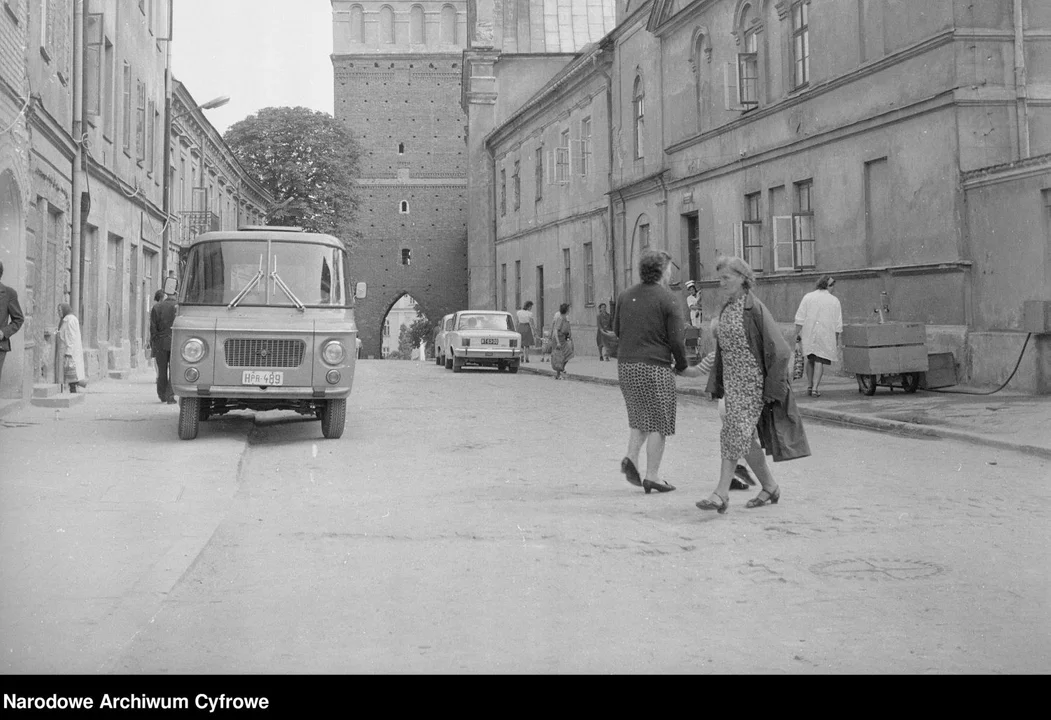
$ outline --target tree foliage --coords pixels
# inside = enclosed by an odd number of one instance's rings
[[[354,225],[358,207],[358,196],[355,181],[359,177],[360,146],[347,125],[328,114],[301,107],[269,107],[232,125],[223,138],[250,175],[261,183],[274,197],[275,203],[266,216],[268,224],[298,226],[308,231],[332,234],[350,245],[356,236]]]
[[[432,342],[433,328],[432,323],[425,317],[419,317],[409,326],[402,326],[399,336],[399,350],[403,356],[410,357],[413,350],[419,347],[421,340],[426,342],[426,347],[430,346]]]

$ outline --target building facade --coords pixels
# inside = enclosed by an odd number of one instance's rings
[[[347,123],[362,145],[360,188],[360,240],[350,251],[355,280],[367,284],[367,297],[357,302],[356,315],[364,356],[381,356],[383,320],[402,296],[411,295],[432,321],[467,306],[467,175],[463,112],[459,105],[463,49],[466,44],[467,2],[356,2],[333,0],[334,116]]]
[[[1023,344],[1022,303],[1051,298],[1051,243],[1048,181],[1051,147],[1051,5],[1035,0],[896,2],[889,0],[620,0],[615,28],[601,41],[612,52],[609,139],[610,262],[603,268],[614,294],[636,281],[638,254],[647,247],[667,249],[677,261],[679,279],[698,279],[706,318],[720,309],[713,262],[720,255],[739,254],[760,274],[756,290],[790,334],[797,303],[823,274],[834,274],[847,322],[874,321],[874,310],[886,297],[891,319],[926,323],[930,352],[953,352],[960,381],[997,385],[1010,374]],[[501,196],[472,195],[469,254],[492,257],[488,284],[472,282],[472,297],[499,304],[502,248],[518,239],[499,216]],[[471,71],[471,89],[496,109],[476,125],[472,114],[469,133],[492,137],[502,153],[519,109],[498,110],[511,76]],[[1037,334],[1022,357],[1015,387],[1051,392],[1051,338]],[[553,71],[541,92],[554,115],[569,121],[581,103],[576,90]],[[478,2],[476,39],[504,23],[505,6]],[[499,69],[504,59],[483,41],[467,50]],[[571,271],[571,284],[588,283],[583,268]],[[496,174],[491,185],[499,190],[504,181]]]
[[[26,219],[32,210],[30,202],[34,196],[30,179],[30,133],[27,119],[31,102],[31,86],[26,59],[29,40],[29,16],[27,0],[13,0],[5,3],[0,13],[0,260],[5,268],[1,282],[15,289],[23,306],[26,302]],[[7,357],[0,383],[0,398],[25,397],[30,391],[33,374],[25,369],[27,331],[25,327],[11,339],[12,348]]]
[[[59,303],[69,302],[80,319],[88,378],[122,377],[133,368],[145,366],[149,316],[153,293],[163,285],[165,236],[176,227],[168,267],[175,269],[183,207],[168,213],[169,173],[180,165],[166,157],[166,122],[170,81],[170,2],[166,0],[88,0],[72,3],[55,0],[7,0],[0,10],[0,258],[5,266],[3,281],[17,290],[27,319],[6,360],[0,398],[29,398],[35,385],[57,385],[62,367],[55,355]],[[210,212],[235,219],[222,226],[236,227],[235,203],[247,220],[261,217],[269,199],[233,162],[213,127],[180,119],[179,152],[192,145],[195,131],[207,136],[207,159],[196,166],[209,168],[202,186],[216,188]],[[187,107],[187,118],[201,113],[181,85],[178,101]]]
[[[598,304],[612,297],[608,188],[609,182],[610,53],[596,44],[616,26],[613,0],[532,0],[509,5],[485,0],[473,3],[470,45],[464,56],[463,105],[468,117],[470,304],[474,307],[512,310],[532,299],[538,323],[546,327],[562,302],[572,305],[571,318],[583,338],[595,325]],[[578,353],[594,352],[592,343],[579,342]]]
[[[267,212],[274,201],[269,192],[250,176],[235,158],[216,129],[209,123],[203,110],[183,83],[174,78],[171,103],[171,124],[169,159],[169,204],[171,220],[168,230],[169,235],[167,267],[172,270],[178,269],[181,252],[186,245],[202,232],[236,229],[240,227],[265,225]]]

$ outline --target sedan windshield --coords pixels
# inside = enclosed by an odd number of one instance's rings
[[[344,290],[342,249],[319,244],[256,240],[219,240],[199,244],[190,249],[185,268],[183,304],[194,305],[281,306],[307,307],[346,306],[348,299]]]
[[[507,330],[514,331],[515,327],[510,315],[500,314],[465,314],[460,316],[457,326],[457,330]]]

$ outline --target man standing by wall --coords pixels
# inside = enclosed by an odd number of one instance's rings
[[[24,321],[24,317],[18,301],[17,292],[12,288],[0,282],[0,380],[2,380],[2,369],[8,353],[12,348],[10,339],[21,327]],[[2,280],[4,267],[0,261],[0,280]]]
[[[151,310],[150,327],[150,340],[157,366],[157,377],[156,386],[159,399],[168,404],[172,404],[176,402],[169,375],[171,350],[172,328],[176,314],[176,306],[171,296],[166,296],[162,301],[155,304]]]

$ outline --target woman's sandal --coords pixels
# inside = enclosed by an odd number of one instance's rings
[[[716,493],[712,493],[713,496],[724,500],[721,504],[716,503],[709,499],[702,500],[696,503],[697,508],[708,511],[712,510],[716,511],[720,514],[725,514],[728,508],[729,498],[723,498]]]
[[[815,390],[815,391],[812,392],[812,396],[815,397],[819,397],[821,396],[819,392]]]
[[[812,386],[808,386],[806,389],[806,396],[810,396],[814,395]]]
[[[745,507],[750,509],[764,506],[768,504],[777,504],[780,499],[780,489],[778,485],[772,494],[764,489],[758,495],[747,502]]]
[[[642,485],[646,494],[650,494],[651,490],[655,490],[661,493],[668,492],[675,490],[676,488],[664,481],[659,482],[655,482],[648,479],[644,479]]]
[[[621,462],[621,470],[625,475],[628,482],[633,485],[639,487],[643,487],[643,482],[634,464],[628,457],[624,457]]]

